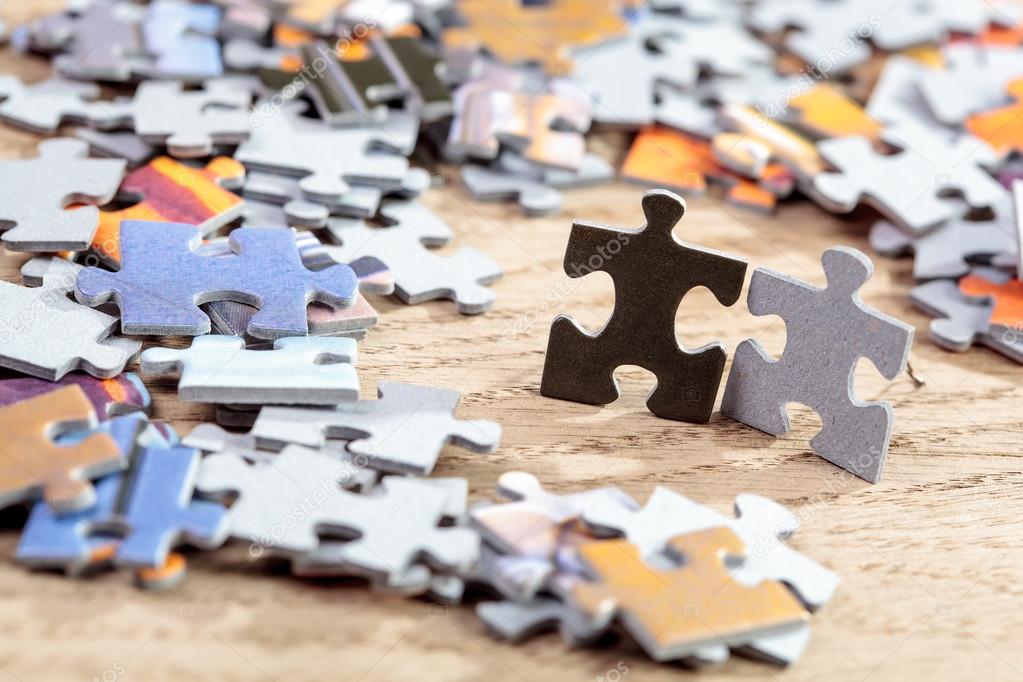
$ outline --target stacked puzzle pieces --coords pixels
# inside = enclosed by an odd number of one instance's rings
[[[610,631],[630,637],[654,660],[718,664],[735,651],[784,665],[796,661],[809,643],[809,619],[836,591],[837,575],[788,546],[800,518],[757,494],[738,494],[732,518],[659,486],[643,506],[615,486],[556,495],[527,472],[506,472],[498,482],[499,502],[469,505],[466,479],[430,477],[446,445],[493,453],[502,437],[498,423],[457,419],[458,391],[381,380],[376,399],[361,400],[357,348],[381,321],[373,297],[392,296],[410,306],[445,299],[463,316],[487,313],[502,271],[490,256],[468,247],[440,255],[455,233],[438,213],[434,175],[409,160],[457,166],[463,189],[478,201],[509,201],[529,217],[558,213],[566,190],[621,179],[650,188],[637,203],[646,220],[638,229],[574,221],[564,260],[570,278],[605,271],[615,280],[616,306],[604,329],[591,333],[563,314],[552,324],[539,392],[547,397],[603,406],[619,397],[614,369],[639,364],[658,378],[646,405],[661,419],[707,423],[722,385],[724,415],[774,436],[789,431],[787,403],[809,405],[825,425],[809,444],[820,457],[872,483],[881,479],[895,419],[890,404],[860,402],[850,380],[859,359],[868,358],[888,380],[905,371],[914,330],[858,298],[874,264],[858,250],[838,245],[821,255],[826,287],[756,267],[745,301],[751,315],[780,315],[788,325],[788,345],[777,360],[754,338],[737,347],[727,378],[722,344],[686,351],[675,340],[676,313],[687,291],[703,285],[726,307],[740,301],[748,263],[674,238],[689,195],[721,192],[731,205],[767,213],[800,195],[837,214],[868,206],[880,214],[869,241],[884,256],[914,255],[912,303],[934,316],[931,337],[949,351],[983,344],[1023,364],[1023,105],[1023,11],[1008,0],[897,2],[887,0],[270,0],[86,0],[8,31],[12,50],[51,61],[53,75],[40,83],[0,74],[0,120],[43,136],[34,157],[0,160],[0,236],[6,249],[26,254],[21,283],[0,282],[0,420],[6,456],[0,467],[0,506],[30,508],[15,559],[30,568],[78,576],[126,567],[141,588],[171,589],[186,577],[188,554],[244,542],[253,561],[283,557],[296,576],[355,576],[382,591],[452,603],[475,594],[479,618],[496,637],[518,642],[552,628],[574,647],[605,642]],[[179,399],[216,405],[216,419],[180,437],[167,422],[149,418],[150,396],[140,376],[172,376]],[[609,130],[630,137],[620,168],[586,144]]]

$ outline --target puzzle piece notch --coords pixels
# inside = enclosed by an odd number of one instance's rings
[[[289,442],[310,447],[322,447],[328,437],[352,440],[347,449],[355,455],[365,457],[374,468],[399,473],[430,474],[444,445],[450,443],[482,454],[495,451],[502,431],[497,423],[485,420],[464,421],[453,417],[460,395],[455,391],[382,381],[378,387],[378,399],[340,405],[334,410],[267,407],[262,410],[252,430],[258,445],[276,449]]]
[[[747,339],[737,347],[722,403],[722,413],[776,437],[790,431],[786,403],[797,402],[808,406],[820,415],[824,426],[809,442],[819,456],[874,484],[882,475],[893,423],[892,405],[886,402],[861,403],[853,394],[852,373],[860,356],[869,359],[886,379],[893,379],[906,368],[914,328],[865,305],[856,293],[874,272],[872,262],[858,250],[839,246],[826,250],[821,258],[828,284],[822,290],[794,278],[760,267],[752,277],[748,298],[749,311],[755,315],[779,315],[786,323],[787,345],[780,359],[774,360],[755,339]]]
[[[347,262],[357,256],[371,256],[377,258],[395,275],[395,295],[405,303],[412,305],[435,299],[454,300],[461,314],[479,314],[489,310],[495,298],[493,291],[485,286],[497,280],[503,274],[498,265],[481,252],[465,247],[448,256],[437,256],[426,247],[443,245],[451,238],[452,230],[442,219],[419,202],[389,202],[379,211],[386,226],[372,227],[361,221],[333,219],[328,223],[328,233],[341,245],[324,247],[326,252],[335,262]]]
[[[571,587],[570,602],[597,624],[608,624],[617,617],[652,659],[659,661],[677,660],[714,646],[737,647],[747,646],[758,637],[787,634],[804,627],[808,613],[781,583],[766,579],[752,588],[729,579],[726,558],[744,557],[748,549],[730,529],[718,527],[675,537],[667,543],[666,552],[677,561],[685,561],[681,567],[668,570],[655,568],[646,563],[635,546],[624,540],[606,540],[585,544],[579,550],[581,557],[596,577],[596,582],[577,582]]]
[[[44,141],[39,145],[39,157],[32,159],[0,161],[0,228],[3,232],[3,245],[11,250],[38,251],[85,250],[97,229],[99,212],[94,204],[67,211],[71,203],[102,204],[113,198],[125,168],[125,161],[105,159],[88,159],[88,146],[83,142],[70,138],[57,138]]]
[[[676,311],[687,291],[697,286],[707,286],[722,305],[732,305],[739,297],[746,268],[746,262],[677,241],[671,231],[685,213],[685,201],[671,192],[655,189],[644,194],[643,209],[647,219],[646,225],[633,231],[576,221],[573,226],[565,257],[565,272],[571,277],[581,277],[598,269],[607,272],[615,282],[615,310],[607,323],[596,335],[585,331],[572,318],[562,315],[555,319],[551,329],[541,387],[544,396],[597,405],[611,403],[620,396],[613,369],[622,365],[640,365],[657,375],[658,385],[647,398],[648,409],[661,418],[698,422],[709,421],[725,361],[725,352],[721,344],[710,344],[691,352],[678,347],[675,332]]]
[[[122,268],[118,273],[110,273],[93,267],[84,269],[78,276],[75,293],[79,301],[96,306],[115,299],[121,310],[122,328],[126,333],[160,335],[176,334],[201,335],[210,332],[210,319],[197,306],[215,300],[234,300],[260,308],[250,322],[248,331],[256,337],[272,339],[292,335],[305,335],[308,331],[306,305],[315,300],[338,308],[350,305],[357,291],[357,280],[350,267],[336,264],[318,271],[310,271],[302,262],[291,230],[244,228],[234,229],[229,238],[233,255],[222,258],[210,258],[195,254],[202,235],[190,225],[126,220],[121,227]]]
[[[142,353],[140,370],[145,374],[180,374],[178,393],[181,400],[241,404],[276,404],[333,405],[358,399],[359,384],[354,365],[357,353],[357,342],[348,338],[296,337],[277,339],[272,350],[246,350],[244,339],[234,336],[209,335],[196,338],[188,349],[150,348]]]
[[[0,492],[0,508],[42,497],[55,514],[66,514],[92,506],[96,500],[96,492],[89,480],[122,469],[126,464],[117,445],[106,433],[96,433],[71,446],[60,446],[54,440],[67,432],[94,429],[98,423],[95,412],[84,393],[78,386],[69,386],[0,409],[0,429],[5,435],[5,456],[1,462],[3,486]]]

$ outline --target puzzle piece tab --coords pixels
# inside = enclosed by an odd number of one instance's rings
[[[350,452],[366,457],[376,469],[429,476],[445,444],[452,443],[479,453],[489,453],[495,450],[500,439],[500,425],[486,420],[463,421],[453,417],[460,395],[455,391],[382,381],[378,387],[378,400],[360,401],[350,405],[342,404],[333,410],[264,407],[252,430],[260,446],[279,447],[288,442],[313,447],[322,447],[328,437],[352,440],[348,447]]]
[[[607,323],[596,335],[585,331],[571,318],[563,315],[556,318],[551,329],[541,387],[544,396],[597,405],[611,403],[620,396],[613,370],[622,365],[638,365],[656,374],[658,384],[647,400],[647,407],[658,417],[704,423],[710,418],[725,362],[725,353],[721,344],[709,344],[693,352],[680,348],[676,340],[675,323],[677,308],[688,291],[697,286],[707,286],[722,305],[732,305],[739,297],[746,268],[746,262],[676,241],[670,232],[685,213],[685,200],[667,191],[655,189],[644,194],[643,209],[647,219],[646,225],[634,230],[606,227],[577,221],[573,225],[564,263],[566,273],[575,279],[599,270],[609,273],[615,281],[615,310]]]
[[[142,353],[140,370],[145,374],[180,374],[177,393],[182,400],[239,404],[274,404],[333,405],[358,399],[359,384],[354,365],[358,346],[353,339],[320,337],[294,337],[277,339],[272,350],[247,350],[243,339],[235,336],[206,335],[196,338],[189,349],[150,348]]]
[[[736,350],[722,402],[722,413],[776,437],[790,431],[786,405],[791,402],[807,405],[820,415],[824,427],[809,443],[819,456],[874,484],[882,475],[893,423],[892,407],[888,402],[861,403],[853,394],[851,377],[859,357],[869,358],[885,378],[893,379],[905,369],[913,336],[913,327],[866,306],[856,293],[874,272],[872,262],[858,250],[837,246],[823,253],[822,262],[829,286],[821,290],[794,278],[760,267],[752,277],[748,298],[749,311],[755,315],[778,315],[786,322],[787,342],[782,358],[774,361],[755,339],[744,340]]]
[[[257,306],[260,310],[252,318],[248,331],[256,337],[267,338],[308,334],[306,306],[314,300],[336,307],[350,306],[357,291],[357,278],[347,265],[336,265],[314,272],[305,267],[296,248],[293,231],[286,229],[239,228],[230,234],[233,255],[221,258],[204,257],[195,253],[202,235],[191,225],[126,220],[121,227],[122,268],[115,273],[88,267],[79,274],[75,289],[77,299],[95,307],[114,299],[121,309],[122,329],[129,334],[167,335],[172,334],[201,335],[210,332],[210,319],[198,307],[203,303],[218,300],[235,300]]]

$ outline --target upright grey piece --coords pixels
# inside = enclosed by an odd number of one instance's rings
[[[816,454],[870,482],[880,481],[890,440],[893,418],[892,406],[886,402],[863,403],[853,395],[853,374],[858,358],[868,357],[886,378],[892,379],[905,369],[914,331],[909,325],[866,306],[856,293],[874,272],[872,262],[858,250],[841,246],[828,249],[821,258],[828,284],[823,290],[786,275],[759,267],[753,274],[748,295],[748,307],[754,315],[778,315],[786,321],[787,343],[781,359],[775,361],[757,341],[749,338],[737,347],[722,402],[721,413],[774,436],[782,435],[791,429],[785,406],[792,401],[812,407],[820,416],[824,427],[809,442]]]

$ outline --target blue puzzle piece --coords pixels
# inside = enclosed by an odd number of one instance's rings
[[[314,301],[337,307],[350,306],[357,292],[358,279],[350,266],[338,264],[315,272],[304,266],[290,229],[237,228],[229,236],[233,256],[211,258],[194,253],[201,242],[201,232],[191,225],[127,220],[121,226],[121,271],[112,273],[95,267],[84,268],[78,275],[75,296],[86,305],[97,306],[113,299],[120,306],[123,333],[149,335],[201,335],[211,332],[210,319],[199,308],[200,304],[229,299],[259,308],[249,323],[248,334],[267,339],[308,334],[307,305]]]
[[[200,458],[199,450],[181,447],[160,448],[148,447],[137,456],[131,484],[123,493],[119,506],[119,516],[129,532],[118,549],[115,560],[120,564],[138,567],[163,567],[170,549],[184,541],[208,549],[216,548],[226,540],[228,529],[226,509],[218,503],[192,500],[192,496]]]
[[[155,2],[149,6],[143,30],[147,52],[153,56],[153,63],[140,66],[137,70],[145,77],[178,79],[190,82],[198,82],[221,76],[223,72],[220,46],[215,37],[220,26],[221,10],[215,6],[193,5],[180,2]]]
[[[74,575],[99,562],[110,558],[119,542],[118,538],[92,536],[93,532],[103,524],[111,522],[123,476],[118,473],[103,478],[94,483],[97,499],[91,507],[69,514],[56,515],[48,503],[40,502],[34,505],[20,539],[16,554],[16,561],[36,568],[62,568],[66,573]],[[136,440],[147,423],[146,417],[138,412],[104,421],[95,429],[66,434],[54,441],[62,445],[73,445],[98,432],[110,434],[126,458],[130,458],[136,446]]]

